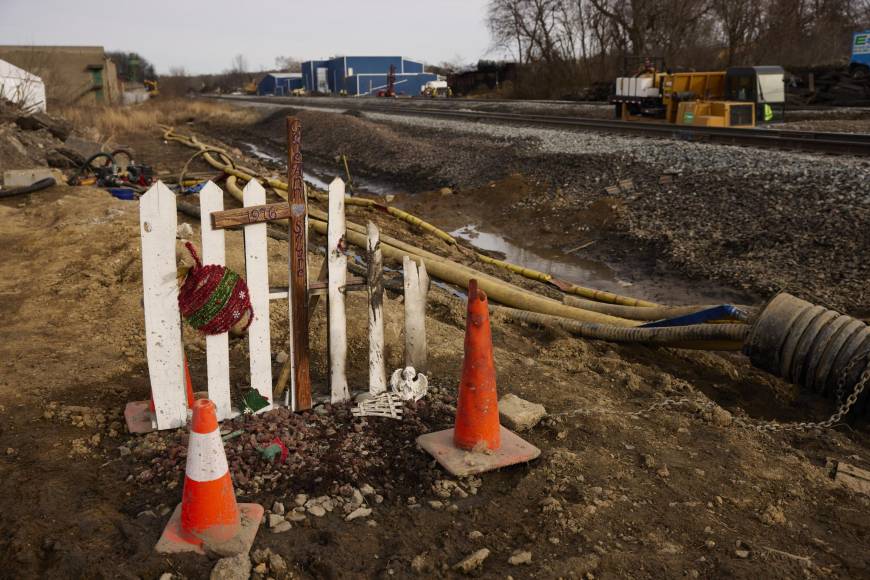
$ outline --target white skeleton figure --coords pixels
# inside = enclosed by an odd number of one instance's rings
[[[390,382],[392,391],[402,399],[408,401],[417,401],[426,395],[428,388],[428,380],[426,376],[422,374],[418,374],[413,367],[409,366],[402,369],[397,369],[392,374]]]

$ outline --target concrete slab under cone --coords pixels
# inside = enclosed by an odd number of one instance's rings
[[[155,548],[158,553],[168,554],[189,552],[193,552],[201,554],[212,553],[225,557],[249,553],[264,514],[264,508],[259,504],[237,504],[240,512],[240,528],[238,534],[230,540],[215,545],[193,544],[185,540],[181,527],[181,503],[176,507]]]
[[[454,476],[461,477],[486,472],[513,465],[530,461],[538,457],[542,451],[504,427],[500,425],[501,445],[497,451],[477,452],[467,451],[456,447],[453,441],[454,429],[450,429],[422,435],[417,438],[417,444],[435,458],[439,464]]]

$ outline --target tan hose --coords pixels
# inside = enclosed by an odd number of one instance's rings
[[[633,320],[652,321],[688,315],[718,306],[720,304],[682,306],[673,307],[669,306],[648,307],[628,306],[609,304],[578,298],[574,296],[567,295],[562,298],[564,303],[575,307],[610,315],[628,318]],[[754,312],[754,308],[743,306],[738,307],[747,312]]]
[[[749,326],[740,324],[707,325],[703,324],[674,327],[644,328],[628,328],[586,323],[541,313],[496,306],[492,306],[494,314],[510,321],[527,323],[548,328],[557,328],[584,338],[603,340],[614,342],[641,343],[691,349],[712,350],[740,350],[749,331]]]
[[[549,283],[568,293],[574,294],[602,302],[632,306],[659,306],[655,303],[564,282],[554,279],[551,275],[529,268],[494,259],[478,252],[474,252],[477,258],[487,263],[540,282]],[[394,207],[379,203],[373,200],[347,196],[346,204],[376,208],[432,234],[451,245],[457,245],[456,239],[446,232],[409,213]],[[203,158],[211,165],[229,175],[233,175],[246,181],[257,179],[275,190],[278,195],[286,200],[288,187],[286,183],[274,178],[258,178],[253,171],[242,167],[236,168],[218,161],[208,153],[204,153]],[[216,150],[227,156],[226,149],[209,146],[201,142],[194,136],[186,137],[174,134],[174,128],[164,126],[163,139],[179,142],[193,148]],[[309,196],[322,200],[328,199],[328,195],[312,192]]]

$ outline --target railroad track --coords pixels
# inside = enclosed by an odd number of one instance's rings
[[[847,155],[870,156],[870,134],[835,133],[759,128],[720,128],[652,123],[630,122],[606,119],[582,118],[559,115],[460,110],[441,107],[412,106],[403,104],[390,106],[348,99],[346,103],[339,104],[335,102],[311,103],[312,99],[307,99],[300,107],[311,106],[387,114],[420,116],[481,122],[505,122],[525,125],[632,134],[697,142],[704,142]],[[293,99],[269,97],[249,97],[242,99],[234,99],[294,106]]]

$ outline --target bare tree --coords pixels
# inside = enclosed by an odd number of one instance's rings
[[[275,58],[275,70],[282,72],[289,72],[293,73],[297,72],[301,72],[301,61],[300,61],[293,57],[287,56],[279,56]]]
[[[242,54],[238,54],[233,57],[232,62],[230,69],[230,73],[244,73],[248,71],[248,66],[246,57]]]

